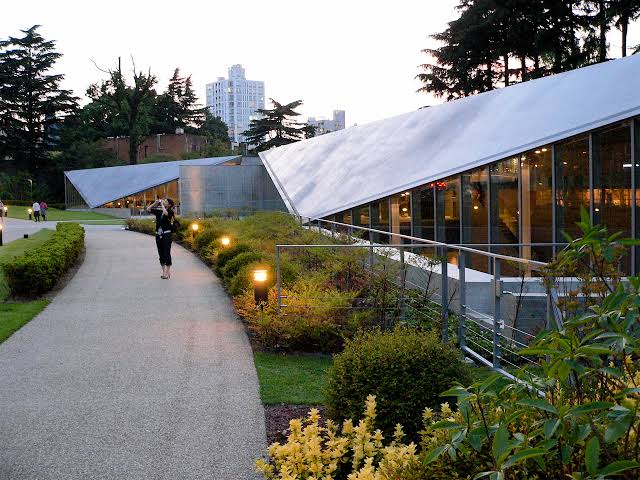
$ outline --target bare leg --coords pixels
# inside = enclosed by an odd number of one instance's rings
[[[168,278],[172,277],[171,276],[171,272],[170,271],[171,267],[172,266],[168,265],[166,267],[166,272],[165,276]]]

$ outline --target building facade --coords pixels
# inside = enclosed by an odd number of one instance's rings
[[[138,147],[137,154],[137,160],[142,161],[151,155],[164,154],[178,159],[183,154],[189,152],[201,152],[207,144],[207,139],[203,136],[181,133],[174,134],[162,134],[150,135],[144,139]],[[129,137],[122,137],[111,137],[103,140],[105,147],[113,151],[120,162],[129,162]]]
[[[390,235],[375,234],[374,242],[403,243],[396,233],[452,244],[463,244],[482,250],[546,262],[566,243],[565,234],[574,237],[580,235],[579,223],[583,209],[594,223],[605,226],[610,233],[620,232],[626,237],[640,238],[640,91],[632,86],[640,74],[640,56],[633,56],[519,84],[350,129],[339,134],[311,139],[260,154],[290,211],[306,217],[321,218],[383,231]],[[620,268],[627,274],[640,274],[640,252],[630,246]],[[486,272],[490,270],[486,257],[465,258],[467,267]],[[456,253],[450,253],[450,263],[457,264]],[[507,265],[505,274],[518,274]]]
[[[206,105],[214,116],[220,117],[229,127],[229,137],[235,142],[243,142],[245,137],[241,134],[249,128],[250,121],[256,117],[256,110],[265,108],[265,102],[264,81],[246,80],[245,71],[241,65],[233,65],[228,72],[228,78],[219,77],[217,81],[206,85]]]
[[[314,117],[309,117],[307,123],[312,126],[316,128],[315,135],[321,135],[339,130],[343,130],[346,128],[345,115],[345,110],[334,110],[332,119],[318,119]]]

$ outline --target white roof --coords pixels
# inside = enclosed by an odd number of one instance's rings
[[[225,157],[219,157],[130,165],[68,171],[64,174],[78,191],[89,207],[94,208],[117,199],[175,180],[179,178],[179,166],[184,165],[217,165],[238,158],[238,156],[229,156]]]
[[[595,65],[503,88],[372,123],[354,127],[262,152],[260,156],[291,211],[310,217],[321,217],[467,170],[614,122],[640,114],[640,90],[637,83],[640,76],[640,54]]]

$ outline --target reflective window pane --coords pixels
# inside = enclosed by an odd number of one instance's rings
[[[540,261],[547,261],[551,259],[553,250],[551,246],[531,246],[527,244],[546,243],[551,243],[553,239],[553,227],[552,210],[553,206],[552,183],[552,150],[550,146],[546,146],[534,150],[522,155],[521,162],[522,195],[521,202],[521,232],[522,254],[524,258]]]
[[[411,201],[410,192],[407,191],[392,197],[390,199],[391,222],[392,232],[396,234],[406,235],[411,236]],[[397,244],[402,243],[411,243],[409,240],[394,236],[393,239],[393,243]]]
[[[488,234],[489,176],[487,168],[482,168],[462,175],[463,228],[463,244],[477,244],[472,248],[487,251]],[[488,267],[488,260],[486,256],[473,254],[474,255],[467,255],[467,266],[476,270],[487,271]]]
[[[580,219],[581,208],[585,208],[588,213],[590,206],[589,167],[589,136],[585,136],[555,145],[556,159],[556,217],[557,231],[556,236],[557,242],[565,242],[564,232],[575,238],[580,235],[580,231],[576,224]]]
[[[445,243],[454,244],[460,244],[460,177],[451,177],[442,181],[436,182],[437,214],[437,240]],[[449,251],[448,258],[451,263],[457,263],[457,251]]]
[[[519,164],[518,157],[509,159],[498,162],[490,166],[491,202],[491,244],[500,246],[492,247],[493,252],[511,256],[519,256],[519,246],[511,247],[507,244],[519,244],[519,207],[518,174]],[[502,265],[503,274],[518,275],[518,269],[508,265]]]

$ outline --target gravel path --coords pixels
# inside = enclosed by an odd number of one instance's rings
[[[259,388],[250,346],[240,322],[236,319],[230,301],[209,269],[183,248],[173,245],[175,272],[171,280],[161,280],[153,238],[115,228],[87,229],[87,249],[85,261],[69,284],[42,313],[0,346],[0,479],[209,479],[232,480],[257,479],[252,462],[265,451],[264,411],[259,398]]]

